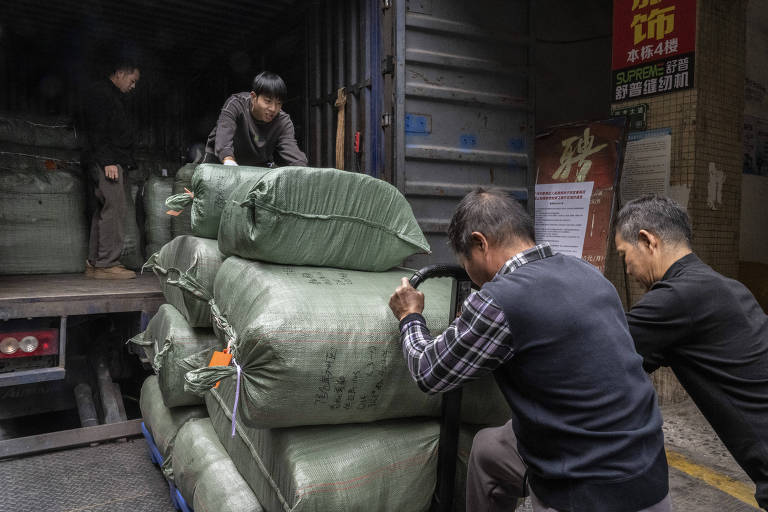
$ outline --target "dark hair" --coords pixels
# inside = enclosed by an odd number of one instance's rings
[[[279,75],[268,71],[263,71],[254,78],[252,85],[252,90],[257,96],[262,94],[266,96],[276,98],[281,102],[285,102],[287,95],[287,88],[285,83]]]
[[[457,206],[450,223],[448,231],[449,242],[455,253],[465,256],[469,256],[472,244],[471,232],[481,232],[492,244],[503,245],[516,241],[531,242],[535,241],[534,223],[532,218],[517,201],[502,191],[497,189],[476,188],[464,197]]]
[[[131,73],[140,68],[135,60],[123,58],[118,60],[113,64],[113,68],[110,74],[113,74],[119,71],[125,71]]]
[[[639,230],[647,230],[660,238],[663,242],[675,245],[679,243],[683,243],[690,248],[692,237],[692,232],[689,218],[685,210],[676,202],[669,198],[653,194],[649,194],[628,202],[619,212],[615,224],[615,231],[620,234],[622,238],[633,245],[637,245]]]

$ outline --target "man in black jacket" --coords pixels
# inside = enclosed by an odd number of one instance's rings
[[[294,127],[289,115],[280,109],[287,96],[287,88],[281,77],[265,70],[254,78],[251,91],[234,94],[228,98],[221,110],[217,123],[208,137],[204,162],[209,163],[222,163],[226,165],[243,165],[269,167],[275,165],[286,165],[307,166],[307,159],[304,153],[299,149],[295,138]]]
[[[627,320],[637,350],[643,357],[646,371],[651,372],[661,366],[669,366],[735,459],[756,484],[756,499],[761,508],[768,509],[768,318],[747,288],[737,281],[724,277],[702,262],[691,250],[691,229],[687,213],[671,199],[650,195],[630,202],[620,210],[616,223],[616,247],[625,260],[627,273],[641,283],[648,291],[627,313]]]
[[[464,302],[461,315],[439,337],[430,335],[422,315],[425,296],[409,285],[406,277],[390,300],[391,309],[400,322],[401,342],[410,373],[424,392],[444,392],[492,372],[514,415],[505,426],[481,430],[475,437],[469,459],[467,481],[467,511],[513,511],[517,499],[530,492],[534,512],[669,512],[668,475],[660,416],[655,395],[630,338],[622,306],[615,289],[595,267],[578,258],[554,253],[548,244],[535,245],[533,220],[515,200],[498,191],[479,189],[468,194],[459,204],[449,226],[449,240],[472,281],[482,287]]]
[[[88,90],[83,110],[85,127],[88,137],[88,144],[81,159],[87,167],[93,186],[93,190],[96,200],[96,208],[92,216],[86,276],[99,279],[126,279],[135,278],[136,274],[122,266],[119,261],[124,246],[124,218],[127,207],[126,189],[126,169],[135,165],[132,154],[134,143],[134,132],[124,102],[124,96],[133,90],[140,77],[139,68],[133,63],[125,62],[117,65],[108,78],[97,82]]]

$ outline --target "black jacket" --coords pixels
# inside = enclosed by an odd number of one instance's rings
[[[747,288],[739,282],[720,275],[691,253],[676,261],[664,275],[629,311],[627,319],[637,350],[643,357],[646,370],[652,371],[660,366],[669,366],[737,461],[757,485],[757,501],[764,507],[768,507],[768,318]]]
[[[94,163],[102,167],[109,165],[121,165],[126,168],[134,167],[135,163],[132,155],[135,141],[134,136],[134,127],[127,110],[125,102],[125,95],[107,78],[92,85],[87,92],[83,102],[83,109],[81,115],[81,124],[87,135],[87,143],[84,149],[83,161],[89,164]]]

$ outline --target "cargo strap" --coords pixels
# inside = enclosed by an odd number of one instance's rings
[[[337,119],[335,165],[337,169],[344,170],[344,151],[345,129],[345,107],[347,99],[345,88],[342,87],[337,90],[337,99],[334,105],[338,108]]]

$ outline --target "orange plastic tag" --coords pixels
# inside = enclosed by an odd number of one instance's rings
[[[184,190],[186,194],[194,198],[194,193],[185,187]]]
[[[168,210],[166,213],[166,214],[174,216],[177,216],[181,214],[182,212],[183,211]]]
[[[210,362],[208,366],[229,366],[232,356],[228,349],[224,349],[224,351],[214,351]],[[213,387],[218,388],[220,381]]]

